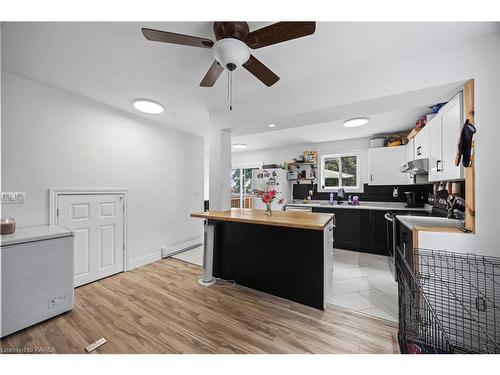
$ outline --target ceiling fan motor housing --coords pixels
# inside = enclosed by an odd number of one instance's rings
[[[239,40],[234,38],[226,38],[218,40],[213,47],[214,55],[215,59],[224,67],[231,71],[235,70],[236,68],[241,66],[249,60],[250,56],[250,48],[246,44]]]

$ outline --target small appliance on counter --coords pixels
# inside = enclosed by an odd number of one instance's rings
[[[423,193],[409,192],[405,192],[407,202],[406,205],[407,208],[420,208],[424,207],[424,200],[422,194]]]

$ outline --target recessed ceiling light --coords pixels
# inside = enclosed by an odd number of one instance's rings
[[[150,100],[144,99],[137,99],[139,100],[135,100],[133,104],[136,109],[141,112],[149,114],[158,114],[163,113],[164,109],[162,105],[156,102]]]
[[[368,118],[354,118],[352,119],[351,119],[344,121],[343,126],[348,127],[356,127],[364,125],[368,123]]]
[[[236,149],[240,150],[241,149],[246,149],[247,147],[247,145],[242,143],[235,143],[237,144],[233,144],[233,148]]]
[[[272,128],[276,127],[276,124],[272,123],[271,123],[267,125],[269,126],[268,127]]]

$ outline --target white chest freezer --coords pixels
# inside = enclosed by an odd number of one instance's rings
[[[1,271],[0,275],[1,303],[1,311],[0,338],[37,323],[72,309],[74,304],[74,289],[73,285],[74,271],[74,252],[73,245],[74,237],[71,231],[55,225],[45,225],[32,227],[18,228],[15,233],[7,235],[1,235],[0,257]]]

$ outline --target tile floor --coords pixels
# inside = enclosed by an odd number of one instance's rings
[[[333,278],[333,291],[330,303],[349,309],[362,312],[370,315],[397,322],[398,318],[398,305],[397,284],[392,275],[389,268],[386,256],[336,249],[334,249]]]
[[[377,255],[344,250],[334,249],[333,289],[330,303],[349,309],[388,320],[397,322],[398,318],[397,284],[394,280],[390,272],[387,261],[387,257]],[[202,266],[203,260],[203,247],[200,247],[175,255],[174,258]]]

